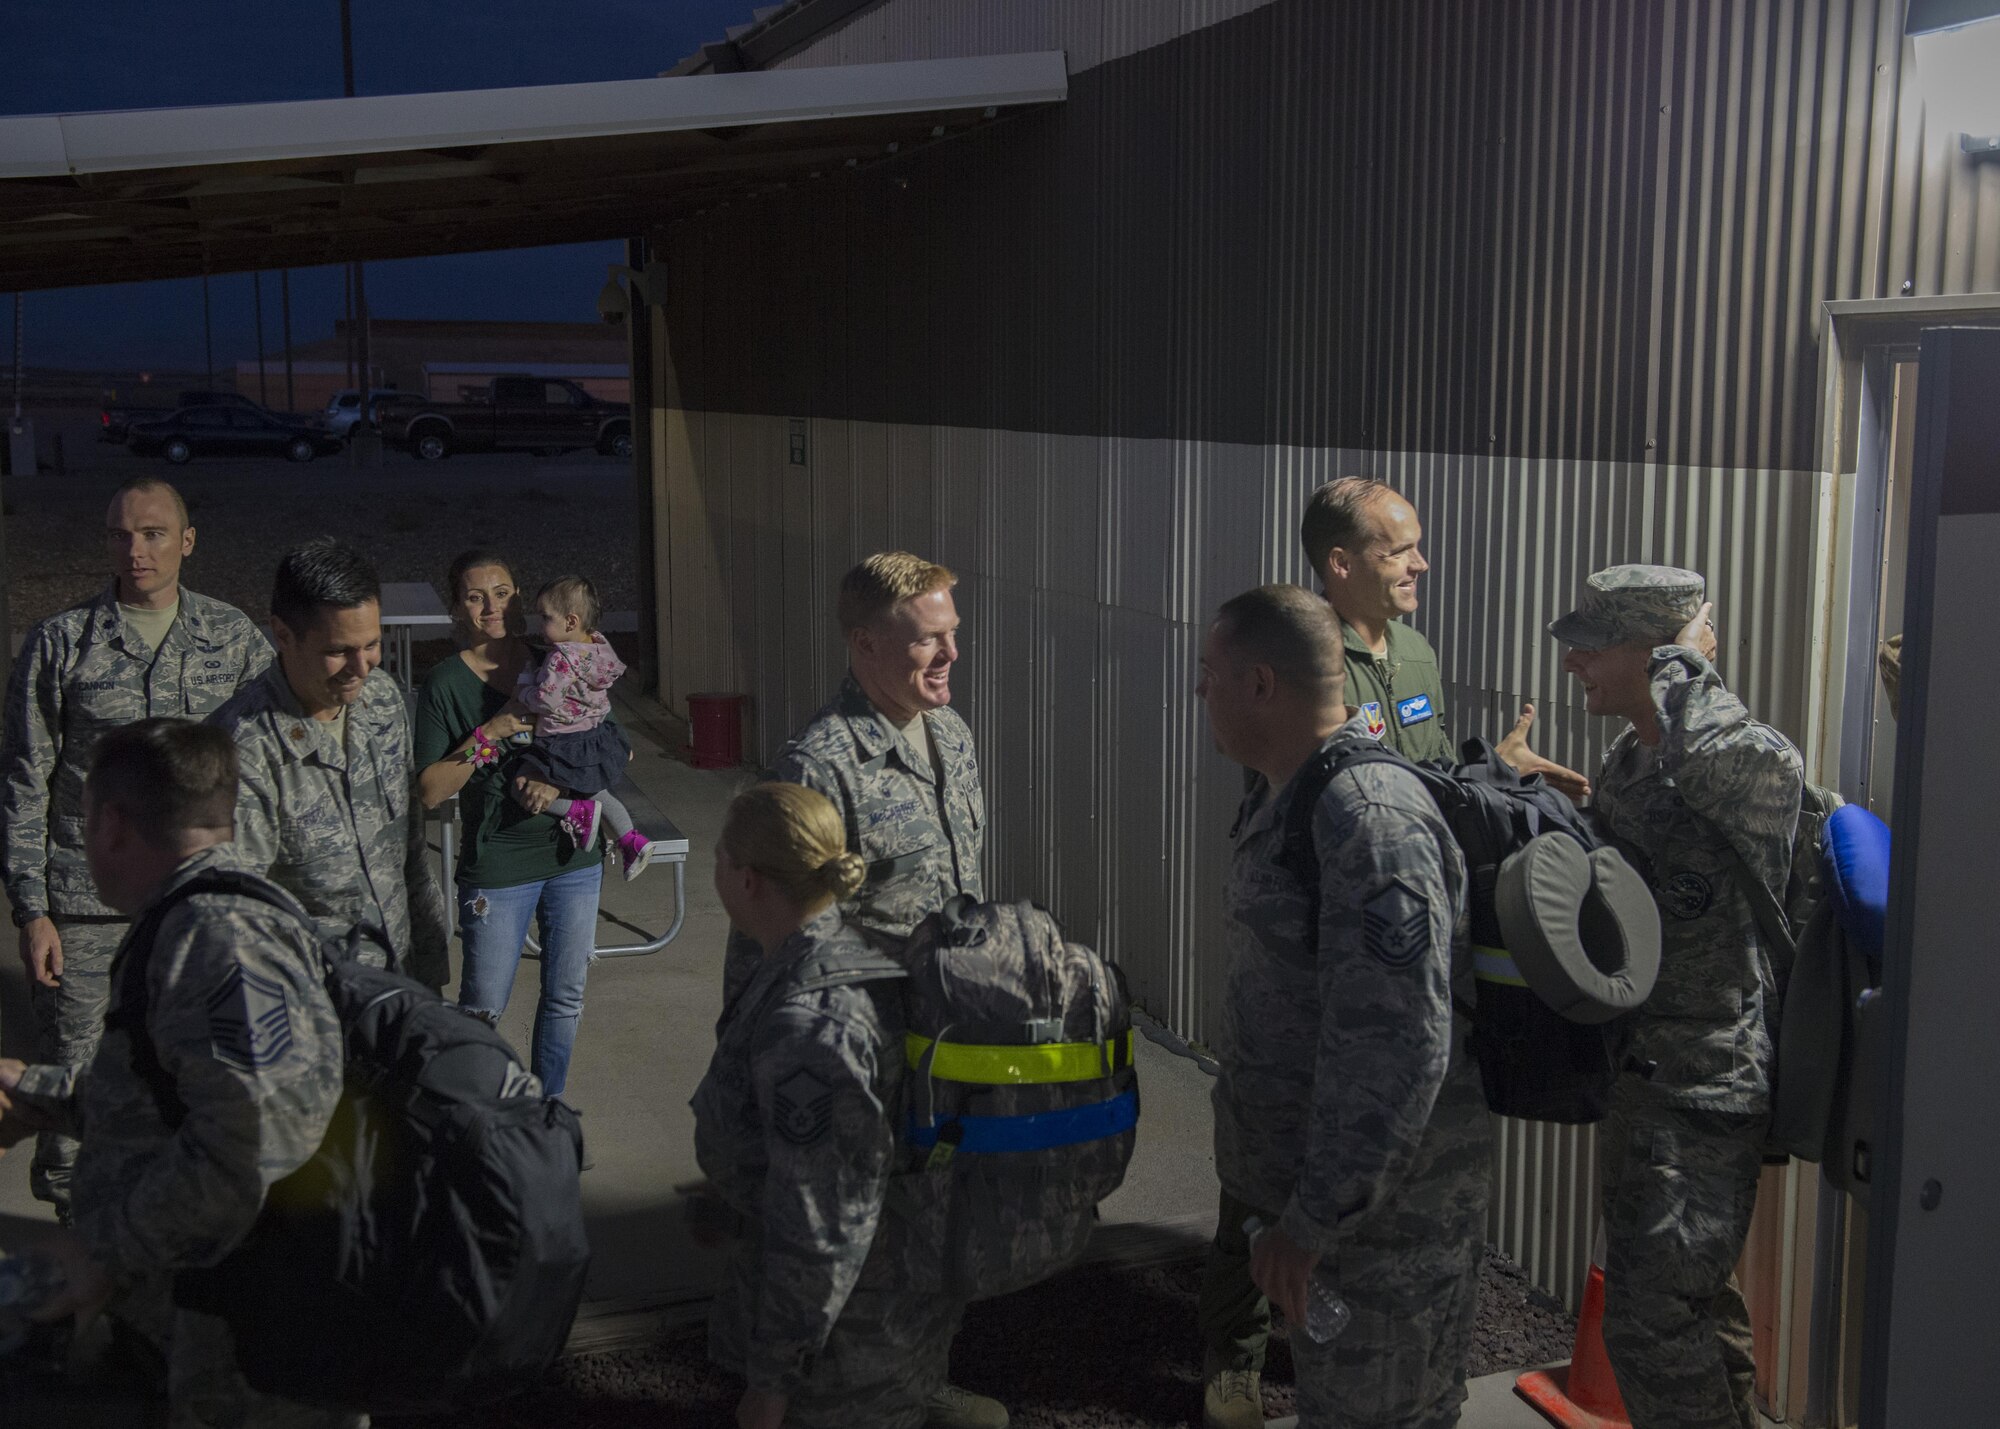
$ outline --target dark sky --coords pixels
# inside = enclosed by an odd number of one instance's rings
[[[50,113],[316,98],[341,94],[339,0],[0,0],[0,113]],[[749,17],[756,0],[352,0],[357,93],[366,95],[651,77]],[[622,244],[607,243],[376,263],[368,266],[368,292],[373,316],[591,320],[607,263],[623,259]],[[201,281],[194,279],[29,293],[24,298],[24,357],[29,366],[201,368],[204,362]],[[231,274],[211,279],[216,362],[219,370],[256,353],[251,275]],[[342,269],[294,269],[292,291],[294,341],[328,336],[342,306]],[[279,350],[277,278],[264,279],[266,341]]]

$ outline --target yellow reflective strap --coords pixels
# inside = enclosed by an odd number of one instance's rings
[[[1511,955],[1503,949],[1474,945],[1474,974],[1477,980],[1525,988],[1529,986]]]
[[[1062,1043],[1016,1046],[987,1046],[940,1042],[930,1065],[930,1076],[947,1081],[991,1085],[1039,1084],[1095,1080],[1106,1075],[1106,1051],[1112,1071],[1130,1065],[1134,1056],[1131,1030],[1104,1048],[1094,1043]],[[932,1040],[912,1033],[906,1035],[906,1053],[910,1068],[919,1068]]]

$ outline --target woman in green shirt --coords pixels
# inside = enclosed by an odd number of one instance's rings
[[[531,1041],[531,1068],[551,1097],[563,1092],[594,944],[602,867],[601,849],[577,850],[561,835],[561,820],[542,811],[559,790],[515,774],[516,747],[504,743],[510,735],[532,728],[533,719],[514,697],[516,681],[533,659],[524,637],[519,589],[506,562],[496,554],[474,550],[462,554],[451,563],[446,586],[460,651],[434,668],[421,688],[416,718],[417,795],[429,809],[459,795],[461,842],[455,876],[464,965],[457,1001],[467,1011],[497,1023],[507,1004],[532,918],[537,923],[542,948],[540,993]]]

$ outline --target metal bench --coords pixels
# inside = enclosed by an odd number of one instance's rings
[[[690,841],[655,802],[626,777],[611,792],[627,806],[637,829],[647,838],[652,857],[650,867],[671,866],[674,885],[673,920],[664,933],[646,942],[595,948],[597,957],[640,956],[660,951],[675,939],[683,925],[686,912],[685,870]],[[448,916],[455,926],[457,899],[448,893],[453,888],[458,836],[458,799],[456,794],[432,813],[441,820],[438,848]],[[527,956],[538,956],[540,949],[532,929],[528,935]]]

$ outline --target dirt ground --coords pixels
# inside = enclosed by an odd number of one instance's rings
[[[352,541],[374,558],[384,582],[427,580],[441,588],[446,565],[457,552],[472,546],[492,547],[516,564],[515,576],[527,587],[572,570],[590,577],[608,611],[633,611],[637,600],[637,549],[630,464],[582,452],[547,461],[523,455],[464,456],[428,464],[391,452],[380,467],[353,468],[344,455],[298,466],[280,459],[195,460],[183,468],[132,456],[119,446],[66,441],[67,472],[10,477],[4,489],[9,612],[15,633],[101,590],[108,578],[100,532],[110,492],[133,476],[152,475],[174,482],[189,504],[198,544],[183,573],[189,588],[234,604],[258,621],[265,619],[276,554],[305,537],[326,533]]]
[[[1196,1253],[1159,1264],[1088,1264],[1039,1287],[971,1308],[954,1352],[953,1379],[1008,1404],[1016,1429],[1173,1429],[1200,1421],[1200,1358],[1195,1316],[1201,1261]],[[556,1365],[543,1389],[507,1402],[452,1418],[398,1422],[412,1429],[613,1429],[670,1423],[692,1429],[727,1429],[742,1385],[707,1364],[703,1326],[675,1330],[654,1347],[573,1357]],[[1530,1287],[1522,1269],[1487,1251],[1469,1377],[1569,1358],[1576,1323],[1553,1300]],[[1289,1346],[1280,1324],[1265,1372],[1264,1405],[1267,1416],[1295,1411]]]

